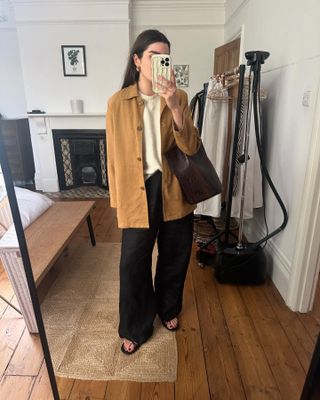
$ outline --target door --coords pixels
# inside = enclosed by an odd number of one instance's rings
[[[236,39],[215,49],[214,56],[214,75],[220,74],[226,71],[230,70],[239,65],[240,45],[240,37]]]
[[[222,73],[233,69],[239,66],[240,47],[241,39],[240,37],[215,49],[214,56],[214,75],[222,74]],[[223,185],[222,199],[221,197],[223,203],[226,200],[228,183],[229,167],[229,160],[230,150],[232,139],[232,113],[234,108],[233,105],[233,99],[235,99],[238,86],[233,86],[235,87],[230,88],[230,93],[231,99],[228,106],[228,124],[227,139],[225,156],[225,160],[223,170],[222,187]]]

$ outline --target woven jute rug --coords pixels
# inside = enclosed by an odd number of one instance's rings
[[[121,243],[97,243],[96,247],[89,246],[82,246],[77,253],[63,260],[63,269],[49,291],[41,306],[47,337],[56,375],[60,377],[89,380],[123,380],[145,382],[172,382],[176,380],[177,362],[177,348],[175,334],[166,330],[157,317],[154,323],[154,332],[152,337],[134,354],[127,356],[120,351],[121,341],[117,332],[119,317],[118,311],[119,297],[119,264]],[[153,272],[157,256],[156,248],[153,254]]]

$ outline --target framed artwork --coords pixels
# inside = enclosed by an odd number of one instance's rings
[[[176,83],[178,87],[188,87],[189,85],[189,65],[174,65],[173,67],[176,80]]]
[[[86,67],[85,46],[81,45],[62,45],[61,48],[62,52],[63,66],[64,76],[86,76],[87,74]]]

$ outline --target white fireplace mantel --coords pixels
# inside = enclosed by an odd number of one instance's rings
[[[90,117],[105,116],[106,114],[107,113],[98,112],[95,112],[91,113],[77,113],[79,114],[73,113],[37,113],[27,114],[27,117],[30,118],[37,118],[41,117],[43,118],[62,117],[78,117],[76,118],[83,117]]]
[[[53,135],[52,130],[57,129],[105,129],[105,113],[98,112],[94,113],[85,113],[81,114],[65,113],[51,113],[27,114],[29,121],[36,173],[35,174],[35,181],[36,189],[46,192],[55,192],[59,191],[59,186],[57,170],[54,150]]]

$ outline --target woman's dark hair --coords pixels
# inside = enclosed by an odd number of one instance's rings
[[[170,51],[170,43],[164,34],[157,30],[153,30],[149,29],[151,30],[146,30],[139,34],[134,43],[132,47],[130,52],[126,69],[122,86],[122,89],[127,87],[138,81],[139,77],[139,73],[136,69],[133,59],[134,54],[137,54],[138,57],[141,58],[144,52],[148,47],[151,43],[161,42],[167,44]]]

